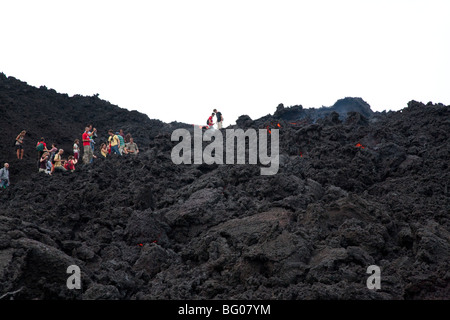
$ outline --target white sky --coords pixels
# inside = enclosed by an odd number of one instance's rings
[[[121,107],[146,113],[150,117],[167,122],[174,121],[203,124],[214,107],[222,111],[226,127],[244,113],[254,119],[274,112],[279,103],[289,106],[300,104],[306,107],[331,106],[337,100],[346,96],[361,97],[377,111],[402,109],[411,100],[450,104],[450,1],[426,0],[356,1],[218,0],[72,1],[44,1],[0,0],[0,71],[37,87],[44,85],[61,93],[91,95],[98,93],[101,98]]]

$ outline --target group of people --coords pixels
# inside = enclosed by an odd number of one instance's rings
[[[212,114],[209,117],[207,121],[208,129],[214,128],[214,116],[216,116],[216,121],[217,119],[216,125],[217,123],[217,129],[222,129],[223,116],[222,115],[220,111],[217,111],[217,109],[214,109]]]
[[[52,143],[51,149],[48,149],[44,138],[41,138],[37,143],[36,148],[38,152],[38,166],[39,172],[43,172],[50,175],[57,171],[75,171],[75,166],[78,161],[74,156],[69,156],[67,160],[63,160],[62,156],[65,150],[57,148],[56,144]]]
[[[38,153],[38,160],[37,164],[39,172],[43,172],[50,175],[57,171],[75,171],[75,165],[80,161],[81,147],[80,140],[76,139],[73,144],[73,155],[68,156],[67,160],[62,158],[65,150],[57,148],[56,144],[52,144],[49,149],[43,137],[36,143],[36,149]],[[140,150],[129,132],[126,136],[121,128],[120,131],[115,132],[111,130],[108,131],[109,136],[107,142],[101,144],[100,153],[104,158],[111,154],[116,154],[120,156],[126,154],[137,155]],[[83,158],[82,159],[84,164],[88,164],[94,162],[92,161],[98,157],[94,155],[95,143],[95,138],[97,138],[97,129],[89,124],[82,135]],[[24,156],[24,143],[26,132],[24,129],[17,136],[14,143],[17,159],[21,160]],[[9,164],[6,162],[0,170],[0,188],[6,188],[9,184]]]
[[[70,156],[67,161],[60,158],[64,151],[65,150],[56,148],[56,144],[52,144],[51,149],[48,149],[44,138],[41,138],[36,145],[36,149],[38,152],[38,166],[39,172],[45,172],[51,175],[55,170],[60,171],[75,170],[75,165],[78,161],[72,156]],[[15,140],[16,153],[17,159],[22,160],[24,156],[24,141],[26,133],[26,130],[22,130],[18,135]],[[2,173],[3,176],[2,181],[7,181],[9,186],[9,164],[5,163]],[[0,187],[6,187],[6,184],[1,183]],[[8,172],[8,179],[6,179],[6,172]]]
[[[61,149],[58,149],[55,144],[52,144],[52,149],[48,149],[44,138],[41,138],[36,147],[38,151],[38,160],[39,172],[44,172],[50,175],[57,171],[69,171],[73,172],[75,170],[75,166],[80,160],[80,155],[81,151],[79,139],[75,139],[73,146],[73,155],[69,156],[66,160],[61,158],[65,150]],[[139,149],[130,134],[124,135],[122,128],[119,132],[114,133],[113,130],[109,130],[109,136],[108,143],[101,143],[100,152],[103,157],[106,157],[110,154],[117,154],[121,156],[123,154],[139,154]],[[92,127],[92,125],[87,125],[82,136],[83,155],[82,160],[84,164],[90,164],[98,157],[94,154],[95,146],[95,138],[97,138],[97,129]]]
[[[73,155],[69,156],[66,160],[61,158],[65,150],[57,148],[56,144],[52,144],[51,149],[48,149],[44,138],[41,138],[36,145],[36,149],[38,152],[38,164],[39,172],[44,172],[50,175],[57,171],[69,171],[73,172],[75,169],[75,165],[79,162],[81,150],[80,145],[80,139],[75,139],[73,146]],[[115,133],[111,128],[108,132],[109,137],[106,143],[102,143],[100,147],[100,154],[104,157],[113,154],[120,156],[125,154],[138,155],[139,149],[133,138],[129,133],[125,135],[122,129]],[[95,139],[97,136],[97,129],[89,124],[82,135],[83,158],[82,159],[84,164],[91,163],[98,157],[94,155],[95,143]],[[223,117],[220,111],[214,109],[207,121],[207,128],[210,129],[214,128],[214,124],[217,124],[217,129],[222,129]],[[24,153],[24,142],[26,131],[22,130],[16,138],[14,144],[16,148],[16,155],[19,160],[23,159]],[[9,184],[9,164],[6,162],[0,170],[0,188],[6,188]],[[214,123],[214,115],[216,118],[216,123]]]
[[[121,156],[125,154],[137,155],[140,150],[129,132],[126,136],[121,128],[119,132],[114,132],[111,128],[108,132],[109,137],[106,143],[102,143],[100,147],[100,152],[102,156],[106,158],[108,155],[115,154]],[[86,127],[84,133],[82,134],[83,152],[84,150],[83,159],[83,163],[87,164],[93,162],[93,159],[97,158],[94,154],[94,147],[95,143],[94,138],[96,135],[97,130],[90,125]],[[79,140],[75,140],[74,145],[74,155],[76,154],[77,160],[79,157]]]
[[[136,155],[139,153],[139,149],[133,138],[130,134],[124,135],[123,130],[114,133],[114,132],[111,128],[108,132],[109,136],[108,141],[108,145],[104,143],[102,145],[102,154],[105,158],[109,154],[115,154],[120,155],[127,154]]]

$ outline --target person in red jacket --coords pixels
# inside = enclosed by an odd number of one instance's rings
[[[37,165],[39,169],[40,160],[44,152],[49,152],[49,150],[47,148],[45,141],[46,140],[42,137],[37,143],[36,146],[37,151],[38,149],[38,158]]]
[[[88,126],[87,128],[86,126],[85,131],[82,135],[83,151],[84,151],[83,156],[83,162],[84,164],[88,164],[92,161],[93,157],[93,153],[91,145],[91,141],[90,137],[91,137],[93,133],[88,130],[90,130]]]
[[[213,118],[215,114],[216,113],[212,113],[210,117],[208,119],[208,125],[210,129],[213,128],[214,122],[213,123]]]
[[[67,162],[64,164],[64,168],[67,170],[72,172],[75,171],[75,165],[77,162],[77,161],[73,156],[69,156]]]

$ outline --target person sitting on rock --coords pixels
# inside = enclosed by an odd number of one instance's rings
[[[101,155],[106,158],[108,154],[108,149],[106,144],[104,143],[102,143],[101,146]]]
[[[9,172],[9,164],[7,163],[5,163],[3,168],[1,169],[0,170],[0,188],[4,188],[5,189],[10,185]]]
[[[39,163],[39,172],[43,172],[46,173],[47,165],[47,164],[49,160],[49,152],[45,152],[42,156]]]
[[[134,139],[132,138],[130,138],[130,142],[125,145],[124,152],[126,154],[132,154],[136,155],[140,152],[139,151],[138,147],[136,143],[134,143]]]
[[[64,165],[64,169],[66,169],[68,171],[74,172],[75,170],[75,165],[77,162],[77,161],[73,156],[69,156],[68,159]]]
[[[63,171],[63,172],[67,171],[64,167],[63,165],[66,161],[61,158],[61,157],[64,152],[63,148],[62,150],[61,148],[58,153],[55,155],[54,160],[54,164],[52,169],[52,173],[55,171]]]

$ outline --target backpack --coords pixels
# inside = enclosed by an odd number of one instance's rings
[[[42,142],[40,143],[36,146],[36,150],[39,151],[44,151],[44,145]]]
[[[209,117],[206,122],[207,125],[209,125]]]

